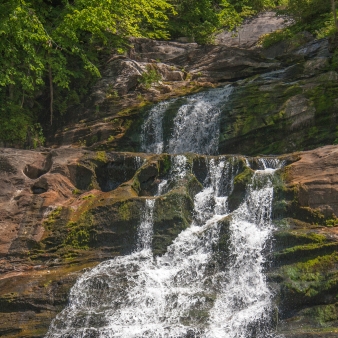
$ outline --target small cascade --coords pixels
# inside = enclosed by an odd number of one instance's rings
[[[235,158],[220,157],[207,159],[207,175],[203,184],[203,190],[196,195],[194,201],[194,217],[191,225],[179,234],[163,256],[153,257],[151,245],[153,236],[154,211],[156,198],[146,199],[144,209],[138,229],[136,249],[133,253],[104,262],[81,276],[71,291],[69,305],[54,319],[46,338],[105,338],[109,337],[134,338],[146,337],[153,338],[186,338],[190,337],[217,338],[277,338],[271,329],[271,315],[273,311],[272,294],[266,283],[263,267],[265,261],[264,250],[274,228],[271,219],[271,211],[273,195],[272,180],[275,170],[283,164],[276,159],[260,159],[261,169],[255,171],[251,184],[248,185],[245,199],[236,211],[229,214],[227,200],[234,188],[234,178],[240,172]],[[215,249],[218,245],[222,223],[227,215],[229,222],[228,231],[230,255],[226,270],[221,268],[215,263]],[[171,182],[178,181],[188,175],[187,159],[184,155],[172,156],[172,167],[167,182],[169,188]]]
[[[141,136],[142,150],[149,153],[158,153],[166,152],[174,154],[178,154],[186,152],[191,152],[203,154],[216,154],[218,150],[219,126],[222,108],[228,101],[228,100],[234,88],[229,85],[222,88],[218,88],[186,97],[186,102],[180,106],[173,120],[173,128],[169,140],[164,140],[163,122],[165,117],[166,112],[172,104],[178,100],[171,100],[159,103],[150,110],[148,117],[143,124]]]
[[[122,337],[126,338],[147,337],[184,337],[202,335],[205,329],[207,316],[202,320],[193,314],[204,314],[212,305],[213,286],[207,282],[210,278],[208,269],[213,257],[213,246],[217,243],[219,234],[219,222],[227,213],[226,199],[232,188],[236,171],[231,162],[221,158],[210,160],[208,164],[208,174],[204,184],[204,189],[195,196],[195,215],[193,223],[178,236],[163,256],[154,258],[151,253],[151,243],[153,227],[153,212],[156,199],[147,199],[143,215],[138,230],[137,250],[131,254],[102,263],[82,276],[71,290],[69,306],[54,319],[47,336],[48,338],[65,337],[79,338],[92,337]],[[186,158],[181,155],[172,159],[176,166],[171,170],[177,179],[185,177]]]
[[[147,198],[144,212],[142,216],[141,222],[138,228],[137,239],[137,251],[147,250],[151,250],[151,247],[153,235],[153,216],[155,201],[155,199],[148,199]]]
[[[141,157],[137,156],[135,156],[134,161],[135,165],[135,169],[138,169],[143,165],[144,161]]]
[[[195,216],[194,223],[201,225],[216,214],[217,215],[226,215],[228,212],[227,200],[234,187],[233,183],[238,169],[231,165],[233,161],[229,162],[220,157],[217,163],[215,159],[211,159],[208,163],[208,174],[204,183],[205,188],[195,196]]]
[[[280,169],[285,165],[285,161],[281,161],[277,158],[273,157],[269,157],[265,158],[260,158],[258,159],[259,163],[259,169],[264,170],[270,170],[271,172],[271,168],[273,170]]]
[[[141,136],[141,147],[142,151],[149,153],[153,153],[158,154],[164,152],[164,148],[163,125],[163,119],[166,111],[170,106],[170,105],[176,101],[174,98],[173,100],[163,101],[157,104],[150,110],[147,118],[144,123],[142,127]]]
[[[180,233],[163,256],[153,258],[151,247],[153,232],[155,199],[146,199],[143,215],[139,223],[136,250],[131,254],[104,262],[81,276],[71,291],[69,305],[54,319],[46,338],[104,338],[108,337],[135,338],[145,337],[154,338],[184,338],[193,337],[216,338],[269,338],[276,337],[271,330],[270,320],[273,309],[272,302],[272,294],[267,285],[263,271],[265,245],[273,230],[273,225],[270,218],[273,195],[272,178],[276,169],[283,164],[277,160],[260,159],[264,169],[256,170],[251,183],[247,188],[246,198],[236,211],[229,214],[227,200],[234,188],[234,178],[239,173],[236,158],[219,157],[208,159],[207,167],[208,173],[203,185],[203,190],[196,195],[194,201],[194,218],[190,227]],[[230,256],[227,269],[223,270],[216,267],[214,261],[214,251],[218,244],[222,221],[228,214],[229,218],[229,242]],[[172,157],[172,168],[168,180],[178,180],[187,176],[187,158],[182,155]],[[269,169],[269,163],[275,167]]]
[[[58,337],[67,338],[122,337],[130,337],[123,335],[115,335],[114,331],[109,329],[110,322],[116,316],[123,318],[128,323],[128,304],[131,304],[131,297],[137,299],[137,289],[135,286],[143,269],[147,267],[151,264],[152,260],[151,244],[153,231],[153,215],[155,204],[155,199],[146,199],[143,216],[138,228],[138,234],[136,250],[129,255],[117,257],[111,260],[105,261],[81,276],[71,290],[69,298],[69,304],[53,321],[45,338],[54,338]],[[122,304],[123,310],[120,309]]]
[[[222,291],[217,297],[213,308],[210,314],[209,329],[205,337],[212,338],[246,338],[250,337],[261,338],[276,337],[271,331],[271,317],[273,309],[271,300],[273,296],[267,285],[263,271],[263,266],[265,259],[263,252],[266,244],[272,233],[274,227],[271,221],[271,213],[273,194],[272,177],[275,170],[267,165],[270,164],[277,168],[283,164],[276,159],[272,161],[261,159],[264,169],[256,171],[251,183],[248,187],[245,200],[237,210],[233,212],[230,224],[230,247],[231,257],[229,267],[220,283],[219,287]]]
[[[208,92],[197,94],[190,97],[186,105],[181,106],[174,120],[174,127],[172,135],[169,141],[168,153],[174,153],[193,152],[203,154],[214,154],[218,152],[219,125],[222,107],[228,100],[233,89],[230,85],[225,87],[212,90]]]

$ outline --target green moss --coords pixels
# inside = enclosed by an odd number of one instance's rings
[[[90,243],[91,237],[91,233],[93,226],[93,216],[89,212],[85,212],[77,221],[72,221],[68,222],[66,226],[68,234],[63,244],[79,249],[88,249]]]
[[[172,190],[164,196],[159,197],[156,201],[156,207],[154,211],[154,226],[153,249],[154,255],[164,254],[169,246],[181,231],[187,228],[191,222],[193,209],[193,200],[183,186],[179,187],[179,188]]]
[[[284,255],[288,256],[294,254],[294,255],[298,255],[298,257],[300,260],[302,256],[306,255],[311,254],[312,251],[316,251],[314,252],[321,251],[323,252],[328,251],[333,251],[338,246],[334,243],[326,243],[324,244],[320,242],[321,243],[313,243],[302,245],[298,245],[291,248],[288,248],[282,251],[279,255]]]
[[[96,153],[96,157],[94,159],[101,162],[106,163],[108,161],[107,156],[105,151],[97,151]]]
[[[335,321],[338,319],[338,304],[329,304],[331,305],[326,305],[316,306],[302,311],[302,314],[306,316],[312,318],[310,319],[315,320],[322,326],[327,326],[329,321],[330,322]]]
[[[121,219],[125,221],[129,220],[131,216],[131,212],[129,204],[129,202],[124,202],[122,203],[121,203],[118,209],[118,213]]]
[[[58,207],[52,211],[49,215],[47,219],[43,223],[46,228],[50,228],[56,221],[56,220],[60,218],[61,215],[62,207]]]
[[[12,302],[12,301],[17,299],[20,296],[19,293],[15,292],[11,292],[6,294],[1,295],[1,298],[7,301],[8,302]]]
[[[227,152],[229,148],[234,153],[244,153],[248,155],[267,154],[279,154],[299,150],[306,150],[333,143],[338,141],[336,112],[338,104],[336,100],[338,96],[338,85],[335,79],[336,75],[329,72],[323,76],[301,80],[288,84],[280,82],[273,85],[269,84],[262,85],[262,79],[256,82],[252,77],[251,81],[237,89],[231,96],[228,104],[222,112],[219,152]],[[307,120],[303,122],[301,116],[286,116],[285,111],[285,106],[289,99],[301,93],[308,101],[308,106],[314,113],[314,117],[305,114]],[[303,71],[303,67],[300,62],[288,77],[299,79]]]
[[[311,232],[307,230],[294,230],[280,231],[275,234],[276,244],[276,250],[279,250],[292,247],[294,248],[305,245],[312,244],[323,244],[327,242],[327,239],[325,235],[322,235],[315,232]],[[288,225],[290,220],[284,220]]]
[[[300,87],[299,83],[297,83],[293,85],[288,87],[284,90],[284,95],[287,97],[291,97],[302,93],[303,91],[304,90]]]
[[[128,128],[129,130],[132,124],[133,124],[133,120],[131,119],[126,119],[124,122],[123,126],[127,132]]]
[[[235,177],[234,182],[234,187],[233,191],[229,197],[228,201],[230,210],[235,210],[240,204],[243,200],[245,196],[247,184],[251,183],[254,172],[253,170],[247,167],[245,167],[243,171]]]
[[[241,173],[236,176],[234,180],[234,184],[237,185],[245,186],[249,183],[251,182],[252,178],[254,173],[253,170],[247,167]]]
[[[138,175],[135,175],[133,178],[132,185],[132,189],[138,194],[139,194],[141,190],[141,186],[138,178]]]
[[[302,263],[297,263],[295,266],[297,270],[298,270],[300,275],[300,279],[306,279],[306,275],[308,274],[319,273],[325,273],[334,268],[338,261],[338,253],[334,252],[333,254],[315,258],[306,262]]]
[[[325,298],[325,302],[334,302],[338,299],[335,296],[338,285],[338,280],[336,267],[338,263],[338,253],[334,252],[328,255],[315,255],[312,259],[283,266],[280,270],[280,276],[283,281],[282,284],[283,296],[282,301],[286,307],[294,309],[307,305],[321,304]],[[335,320],[333,308],[317,308],[313,307],[308,310],[307,316],[312,317],[311,321],[318,320],[322,325],[326,321]]]
[[[171,165],[171,159],[170,155],[166,154],[162,154],[159,163],[159,171],[160,175],[165,175],[170,171]]]
[[[325,225],[328,227],[334,227],[338,226],[338,218],[334,217],[335,218],[328,219],[325,221]]]
[[[80,198],[83,200],[91,199],[95,197],[95,195],[91,194],[89,194]]]

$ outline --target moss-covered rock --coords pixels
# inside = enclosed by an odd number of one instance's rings
[[[322,337],[321,333],[331,327],[335,327],[337,318],[335,312],[338,290],[338,280],[337,276],[338,258],[337,253],[338,243],[330,238],[330,232],[324,232],[319,228],[304,227],[306,223],[302,223],[303,228],[293,229],[286,229],[275,233],[275,243],[274,266],[268,275],[271,283],[277,285],[280,314],[280,322],[278,326],[279,331],[285,333],[287,337],[300,337],[307,332],[318,332],[318,337]]]
[[[221,153],[240,153],[249,155],[266,154],[279,154],[287,152],[310,149],[327,144],[333,144],[336,138],[336,129],[337,125],[336,114],[336,98],[338,94],[338,89],[335,78],[335,73],[331,71],[325,72],[313,78],[301,71],[286,71],[283,77],[274,79],[261,77],[256,77],[251,80],[240,84],[233,93],[227,106],[222,113],[220,143],[219,148]]]
[[[234,182],[234,188],[232,193],[229,197],[228,201],[229,205],[229,210],[232,211],[236,209],[237,209],[240,204],[244,199],[246,192],[247,185],[251,182],[254,172],[251,168],[247,167],[235,177]]]

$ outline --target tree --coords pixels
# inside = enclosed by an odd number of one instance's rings
[[[100,77],[100,56],[104,53],[118,52],[126,48],[129,36],[165,39],[171,37],[187,36],[200,43],[210,43],[215,32],[224,27],[232,29],[242,21],[245,16],[254,14],[258,10],[272,6],[277,0],[71,0],[1,0],[0,7],[0,139],[10,142],[23,142],[28,131],[33,132],[31,127],[36,125],[37,115],[43,112],[43,117],[47,116],[44,107],[48,104],[44,101],[42,106],[38,106],[46,97],[49,101],[49,122],[53,124],[55,114],[65,112],[70,100],[78,102],[81,93],[85,91],[83,83],[94,77]]]
[[[338,26],[337,17],[336,7],[335,0],[331,0],[331,4],[334,20],[336,30],[338,30]]]
[[[170,17],[169,27],[172,38],[183,37],[188,37],[192,40],[201,43],[208,43],[212,42],[215,33],[221,29],[225,29],[232,30],[242,22],[244,18],[255,14],[261,10],[274,7],[284,0],[170,0],[178,14]]]
[[[49,87],[50,97],[50,121],[53,122],[53,107],[55,98],[54,91],[61,89],[69,90],[72,79],[82,76],[84,72],[96,77],[100,76],[98,56],[103,49],[112,49],[119,50],[126,47],[128,36],[142,36],[154,38],[168,38],[167,28],[168,14],[174,12],[173,7],[164,0],[77,0],[70,2],[66,0],[3,0],[0,6],[0,139],[12,142],[19,140],[23,141],[25,131],[36,119],[28,106],[40,91]],[[22,122],[19,127],[22,132],[17,133],[18,119]]]
[[[305,23],[309,23],[310,22],[322,14],[329,13],[331,9],[330,1],[326,0],[325,1],[321,0],[289,0],[287,8],[287,12],[293,16],[297,21]]]

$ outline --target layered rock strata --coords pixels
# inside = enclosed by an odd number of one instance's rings
[[[136,229],[146,197],[156,195],[158,186],[170,171],[172,155],[93,152],[81,149],[61,148],[42,152],[2,149],[0,158],[1,180],[1,259],[0,332],[3,337],[42,337],[46,332],[50,322],[66,303],[69,290],[83,269],[91,267],[103,260],[133,251],[136,243]],[[338,181],[336,182],[338,163],[338,146],[328,146],[311,151],[282,156],[287,164],[275,181],[274,221],[279,223],[279,231],[275,234],[273,263],[268,269],[268,279],[277,292],[280,312],[278,329],[288,337],[308,337],[310,333],[320,337],[331,337],[336,327],[337,317],[336,313],[337,267],[338,258],[335,252],[338,246],[337,219]],[[154,255],[162,254],[178,234],[189,225],[192,217],[194,195],[201,190],[201,183],[205,179],[207,156],[187,154],[191,170],[183,184],[171,186],[166,194],[157,197],[157,206],[154,212],[154,234],[153,241]],[[260,160],[238,156],[239,173],[235,180],[235,187],[228,204],[232,210],[237,208],[245,193],[245,185]]]

